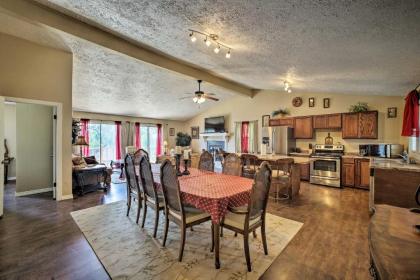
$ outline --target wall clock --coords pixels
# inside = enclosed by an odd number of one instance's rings
[[[294,107],[300,107],[302,105],[303,101],[301,97],[295,97],[294,99],[293,97],[292,103]]]

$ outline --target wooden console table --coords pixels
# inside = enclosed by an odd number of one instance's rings
[[[415,224],[420,224],[420,214],[412,213],[406,208],[401,208],[388,205],[377,205],[375,213],[372,217],[369,226],[369,244],[371,260],[371,266],[370,271],[374,279],[419,279],[420,275],[420,234],[414,227]]]

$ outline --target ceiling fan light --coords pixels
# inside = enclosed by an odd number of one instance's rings
[[[201,97],[199,98],[197,103],[200,104],[205,102],[205,98]]]
[[[198,98],[196,97],[194,97],[193,100],[194,103],[197,103],[198,102]]]

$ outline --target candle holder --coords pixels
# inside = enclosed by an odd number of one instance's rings
[[[189,160],[188,159],[184,159],[184,172],[183,170],[182,175],[190,175],[190,171],[188,169],[188,164]]]
[[[181,172],[180,168],[180,164],[181,154],[175,154],[176,166],[176,175],[178,176],[182,176],[183,173]]]

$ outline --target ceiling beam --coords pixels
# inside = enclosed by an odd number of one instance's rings
[[[28,0],[0,0],[0,6],[10,12],[23,17],[27,19],[56,29],[121,53],[150,64],[191,77],[195,79],[200,79],[244,96],[253,97],[258,90],[216,75],[206,70],[182,61],[150,47],[128,38],[122,35],[106,29],[87,20],[74,17],[63,13],[34,1]]]

